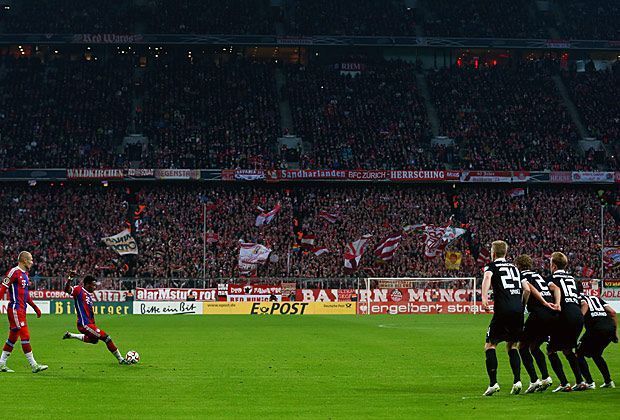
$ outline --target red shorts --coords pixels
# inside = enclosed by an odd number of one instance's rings
[[[97,327],[96,324],[89,324],[85,325],[78,325],[78,330],[86,336],[88,342],[96,343],[99,339],[105,339],[107,335],[104,331]]]
[[[11,307],[7,308],[7,313],[9,321],[10,328],[12,331],[16,331],[23,327],[27,327],[26,311],[22,310],[16,310]]]

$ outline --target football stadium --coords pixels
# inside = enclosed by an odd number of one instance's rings
[[[617,326],[620,307],[620,2],[611,0],[268,0],[0,0],[0,258],[3,274],[0,285],[0,384],[6,409],[31,419],[264,418],[355,419],[364,418],[558,418],[619,415],[620,357]]]

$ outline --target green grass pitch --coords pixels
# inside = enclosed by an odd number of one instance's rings
[[[608,416],[618,411],[620,389],[608,389],[566,394],[509,395],[511,376],[505,351],[498,351],[501,392],[494,397],[480,397],[487,385],[483,348],[483,341],[489,319],[487,315],[351,316],[120,316],[98,316],[98,324],[111,335],[123,353],[131,349],[140,352],[141,364],[133,366],[119,366],[102,343],[95,346],[60,338],[66,329],[75,330],[75,316],[29,317],[34,353],[38,361],[49,365],[48,371],[35,375],[31,373],[18,345],[8,364],[17,373],[0,375],[0,387],[7,410],[26,418],[300,418],[454,418],[458,417],[495,418],[553,418],[573,416]],[[620,378],[620,353],[616,344],[605,351],[613,377]],[[600,384],[601,376],[594,364],[590,363],[595,380]],[[528,383],[527,375],[523,370],[522,381]],[[11,394],[16,404],[10,404]]]

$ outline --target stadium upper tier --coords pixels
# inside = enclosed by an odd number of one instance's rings
[[[576,73],[572,66],[562,71],[558,62],[546,60],[518,61],[475,68],[458,67],[426,71],[405,61],[388,61],[365,58],[342,58],[343,62],[360,60],[349,64],[313,61],[306,65],[257,62],[229,53],[214,55],[148,49],[148,64],[138,67],[135,56],[119,50],[114,55],[71,58],[58,54],[20,59],[4,56],[1,71],[0,168],[124,168],[129,166],[149,168],[224,169],[244,168],[279,169],[291,164],[307,169],[420,169],[525,170],[614,170],[618,169],[619,62],[607,71]],[[579,145],[582,136],[575,124],[577,118],[586,134],[600,140],[597,151]],[[301,143],[295,147],[279,145],[278,138],[287,133],[299,136]],[[147,141],[136,146],[124,140],[128,134],[142,134]],[[448,142],[434,141],[430,122],[435,121],[436,135],[448,137]],[[575,103],[576,114],[569,114],[569,103]],[[563,98],[559,86],[564,86],[567,95]]]
[[[600,207],[595,188],[573,187],[531,187],[521,195],[506,187],[488,186],[468,186],[457,189],[459,205],[456,210],[449,199],[456,192],[450,187],[424,186],[407,187],[397,186],[306,186],[290,187],[193,184],[149,184],[138,188],[135,202],[143,206],[138,231],[134,235],[137,240],[139,255],[125,259],[106,248],[101,239],[122,231],[128,213],[124,186],[38,185],[34,187],[4,183],[0,185],[0,254],[3,267],[11,267],[19,250],[31,250],[36,261],[32,276],[63,276],[72,268],[82,273],[97,272],[103,276],[176,277],[202,278],[203,246],[203,205],[206,210],[206,227],[208,243],[206,250],[206,277],[211,278],[238,276],[239,240],[263,244],[274,250],[268,264],[258,267],[259,276],[336,278],[346,276],[342,255],[346,244],[372,233],[359,273],[374,276],[478,276],[481,268],[476,262],[480,251],[488,248],[491,241],[501,238],[508,241],[510,258],[526,252],[533,257],[537,268],[546,267],[548,255],[554,250],[568,254],[571,272],[577,275],[599,273],[601,257],[600,240]],[[442,252],[434,259],[425,259],[424,240],[417,228],[407,228],[393,261],[377,264],[374,249],[385,237],[409,225],[428,224],[445,227],[452,215],[452,226],[465,228],[468,232],[449,245],[450,250],[461,252],[463,257],[459,270],[447,270]],[[605,218],[605,242],[611,244],[620,244],[620,230],[606,211]],[[282,208],[267,225],[256,227],[257,214],[274,209],[279,202]],[[298,232],[303,232],[311,248],[325,248],[330,251],[319,256],[304,247]],[[617,270],[609,270],[610,276],[619,275]]]
[[[406,0],[315,0],[311,1],[285,0],[274,2],[266,0],[115,0],[106,2],[105,6],[94,0],[72,0],[15,2],[6,0],[3,12],[2,29],[4,33],[134,33],[225,34],[334,35],[386,36],[494,37],[503,38],[556,38],[618,40],[620,32],[620,7],[615,0],[568,0],[560,2],[537,2],[533,0],[471,0],[467,1],[429,0],[412,1]]]

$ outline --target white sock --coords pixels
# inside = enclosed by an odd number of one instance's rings
[[[11,354],[11,353],[6,351],[2,351],[2,355],[0,357],[0,363],[4,364],[5,363],[6,363],[8,358]]]
[[[32,352],[28,352],[30,353],[25,353],[25,357],[26,357],[32,368],[33,367],[37,365],[37,364],[36,360],[35,360]]]
[[[77,334],[69,333],[71,339],[77,339],[81,341],[84,341],[84,334]]]
[[[118,349],[112,354],[120,361],[123,360],[123,357]]]

